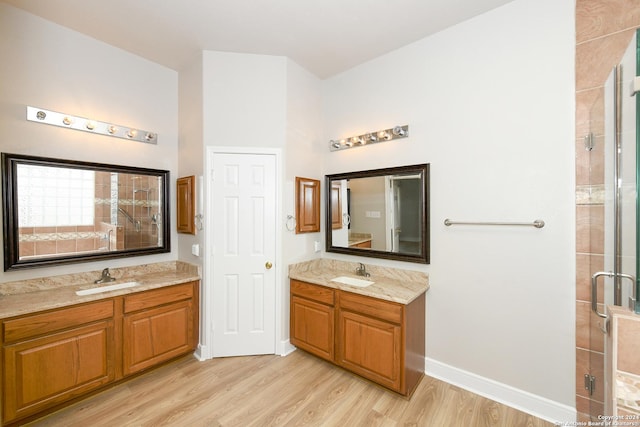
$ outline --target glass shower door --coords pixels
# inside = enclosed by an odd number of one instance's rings
[[[638,263],[636,254],[638,242],[637,233],[638,186],[637,157],[637,100],[633,93],[632,84],[636,76],[637,62],[637,34],[635,34],[618,65],[612,71],[604,86],[604,151],[602,156],[604,164],[604,178],[602,202],[604,207],[602,220],[603,240],[603,269],[592,276],[592,302],[593,312],[590,319],[590,355],[589,368],[593,392],[590,411],[592,421],[607,412],[608,396],[615,385],[606,368],[610,355],[606,353],[608,334],[608,323],[605,306],[610,305],[628,306],[636,285]]]

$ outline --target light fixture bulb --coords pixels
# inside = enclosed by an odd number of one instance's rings
[[[351,139],[352,145],[355,144],[362,144],[362,139],[359,137],[352,137]]]
[[[369,134],[366,135],[366,138],[367,142],[376,142],[377,140],[377,136],[374,134],[369,133]]]
[[[404,136],[406,132],[405,131],[401,126],[397,126],[393,128],[392,133],[396,136]]]
[[[378,138],[381,139],[388,140],[392,137],[384,130],[378,132]]]
[[[350,147],[354,146],[353,145],[353,142],[350,140],[341,140],[341,144],[342,143]]]
[[[153,132],[148,132],[145,137],[147,141],[150,141],[155,139],[156,138],[156,134],[152,133]]]
[[[96,123],[92,120],[90,120],[86,122],[86,128],[89,130],[94,130],[96,125]]]
[[[63,119],[63,124],[67,125],[68,126],[72,124],[73,122],[73,121],[70,117],[66,116]]]
[[[108,126],[107,130],[109,134],[115,134],[117,131],[117,127],[112,125]]]
[[[333,148],[338,149],[341,147],[340,141],[330,140],[330,144]]]
[[[132,129],[128,131],[126,135],[130,138],[134,138],[136,136],[137,132],[134,130]]]

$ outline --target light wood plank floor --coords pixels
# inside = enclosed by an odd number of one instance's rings
[[[430,377],[424,377],[410,401],[302,351],[296,351],[287,357],[273,356],[255,356],[217,359],[199,362],[192,357],[184,358],[59,411],[30,424],[34,426],[208,426],[390,426],[453,426],[457,427],[490,426],[552,426],[552,424]]]

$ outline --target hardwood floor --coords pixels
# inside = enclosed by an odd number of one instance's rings
[[[208,427],[227,426],[428,426],[506,426],[554,426],[552,424],[430,377],[424,377],[410,400],[380,387],[306,353],[298,350],[286,357],[270,355],[216,359],[200,362],[189,356],[101,393],[29,424],[33,426],[204,426]]]

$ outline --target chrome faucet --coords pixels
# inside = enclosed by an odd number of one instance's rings
[[[115,281],[116,279],[111,276],[109,270],[109,268],[105,268],[102,272],[101,278],[95,281],[96,284],[107,283]]]
[[[370,277],[370,273],[366,271],[366,268],[364,264],[363,263],[359,263],[359,267],[357,268],[356,269],[356,274],[360,276],[369,277]]]

